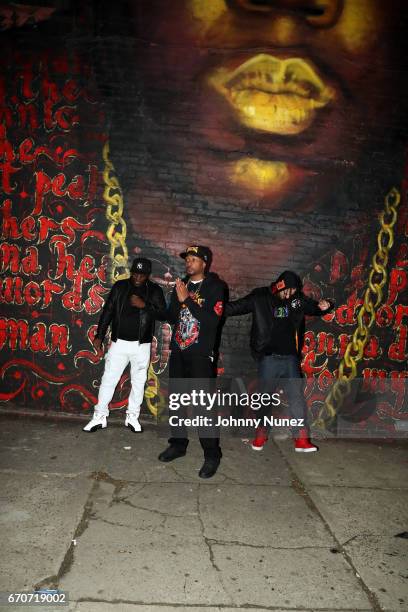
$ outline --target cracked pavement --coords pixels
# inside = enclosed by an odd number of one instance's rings
[[[69,593],[70,606],[59,608],[76,612],[143,612],[187,610],[197,612],[245,610],[394,611],[408,609],[408,540],[394,536],[408,530],[407,442],[383,443],[332,440],[321,443],[320,453],[296,455],[289,440],[271,440],[262,452],[256,453],[239,439],[226,438],[222,441],[223,457],[217,476],[205,482],[197,477],[203,455],[196,436],[192,437],[186,456],[166,465],[156,460],[167,441],[157,436],[154,426],[147,426],[144,434],[135,434],[115,421],[105,430],[85,435],[79,423],[15,419],[2,416],[0,459],[2,510],[0,515],[2,562],[0,591],[29,591],[38,587],[59,588]]]

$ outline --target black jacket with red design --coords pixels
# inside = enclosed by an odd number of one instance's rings
[[[221,280],[216,273],[210,272],[205,277],[201,283],[193,284],[187,277],[183,280],[188,287],[190,294],[183,304],[179,302],[175,288],[173,291],[168,308],[164,317],[168,321],[174,325],[173,333],[170,348],[174,350],[185,350],[194,355],[212,356],[217,347],[219,332],[223,317],[224,309],[228,294],[228,288],[225,282]]]

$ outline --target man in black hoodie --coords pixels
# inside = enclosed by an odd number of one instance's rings
[[[174,325],[171,343],[171,355],[169,363],[169,375],[172,393],[175,387],[176,380],[172,386],[172,379],[201,379],[199,386],[205,385],[209,391],[208,382],[216,376],[215,352],[219,338],[221,322],[226,299],[227,287],[217,274],[209,272],[212,256],[210,248],[200,245],[188,247],[180,256],[185,259],[186,279],[177,279],[166,314],[166,319]],[[204,463],[199,473],[200,478],[210,478],[216,473],[222,455],[219,443],[219,431],[211,427],[207,429],[199,428],[199,439],[204,452]],[[168,448],[159,455],[159,461],[168,462],[185,455],[188,443],[187,431],[180,420],[186,412],[179,409],[178,414],[180,424],[172,427]],[[194,387],[193,381],[187,390],[192,391]]]
[[[252,353],[258,364],[258,374],[263,391],[270,390],[279,382],[284,386],[292,418],[303,424],[292,429],[296,452],[312,452],[319,449],[310,442],[307,421],[307,408],[303,393],[300,352],[305,315],[321,316],[328,313],[333,307],[330,301],[322,299],[318,302],[304,295],[302,291],[302,282],[298,275],[290,271],[284,271],[271,286],[254,289],[249,295],[227,304],[225,311],[227,317],[252,313],[252,324],[250,342]],[[267,440],[269,428],[262,425],[256,431],[256,436],[251,445],[254,450],[261,450]]]

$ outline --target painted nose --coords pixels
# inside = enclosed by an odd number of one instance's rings
[[[330,27],[336,23],[342,11],[344,0],[229,0],[230,7],[255,13],[261,13],[266,14],[274,12],[285,12],[292,15],[302,17],[311,25],[318,27]]]

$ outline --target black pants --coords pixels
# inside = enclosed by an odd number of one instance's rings
[[[214,381],[216,374],[212,359],[208,356],[192,355],[185,351],[172,350],[169,365],[169,381],[170,393],[190,393],[195,389],[196,391],[215,392]],[[204,457],[218,459],[222,456],[219,441],[219,428],[212,426],[210,427],[198,427],[199,439],[204,452]],[[171,435],[169,443],[186,449],[188,444],[188,433],[185,426],[171,427]],[[187,407],[180,406],[176,413],[178,417],[183,418],[187,416]],[[198,407],[193,412],[191,416],[195,415],[210,416],[205,409]],[[213,408],[211,416],[216,421],[216,412]]]
[[[261,391],[269,393],[276,392],[279,387],[282,386],[289,403],[289,407],[290,417],[297,419],[303,419],[303,425],[299,427],[295,426],[291,428],[293,437],[297,437],[300,429],[308,429],[307,418],[307,408],[303,390],[303,382],[299,358],[295,355],[279,355],[274,354],[262,357],[258,365],[258,374],[260,381]],[[270,409],[265,409],[260,416],[266,415],[270,415]]]

